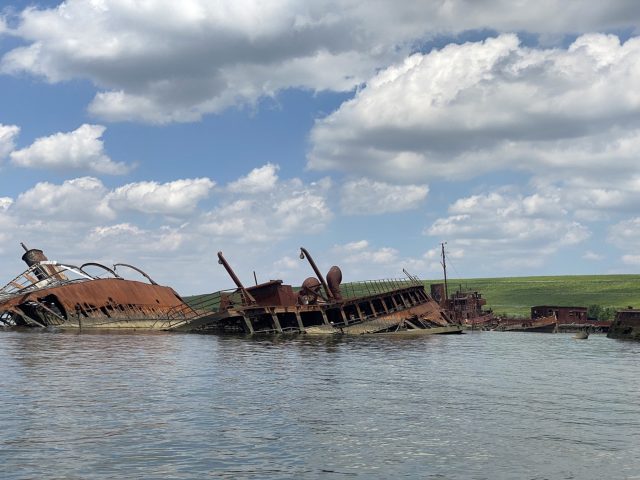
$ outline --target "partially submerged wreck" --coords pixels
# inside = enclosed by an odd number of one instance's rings
[[[492,310],[484,310],[483,308],[487,303],[480,293],[476,291],[464,290],[461,286],[447,298],[446,294],[447,290],[446,285],[442,283],[430,285],[431,294],[434,299],[438,301],[441,307],[446,310],[455,322],[460,324],[466,329],[477,330],[489,330],[496,327],[498,323],[498,319],[494,316]]]
[[[342,272],[337,266],[332,267],[324,280],[307,251],[301,248],[301,259],[307,258],[317,276],[305,279],[299,291],[277,279],[245,288],[222,255],[218,253],[219,260],[236,285],[236,289],[203,296],[188,303],[170,287],[159,285],[140,269],[128,264],[116,264],[111,268],[96,262],[76,266],[48,260],[41,250],[28,248],[23,245],[25,252],[22,258],[27,264],[28,269],[0,289],[0,326],[80,328],[133,328],[206,333],[274,334],[282,333],[351,334],[438,334],[461,333],[461,328],[425,290],[422,282],[409,274],[408,279],[360,282],[341,286]],[[125,279],[117,271],[118,267],[132,270],[146,278],[145,282]],[[100,276],[88,272],[99,269]]]
[[[22,258],[29,268],[0,289],[0,326],[103,328],[137,328],[170,330],[183,323],[182,319],[170,317],[168,313],[187,306],[179,295],[170,287],[158,285],[145,272],[134,266],[126,264],[117,264],[110,268],[99,263],[91,262],[76,266],[50,261],[41,250],[28,248],[23,245],[25,252]],[[124,279],[116,271],[117,267],[131,269],[146,278],[145,282]],[[107,278],[99,277],[87,271],[99,269]]]
[[[175,330],[205,333],[277,334],[286,333],[327,334],[401,334],[416,335],[461,333],[461,328],[425,290],[424,284],[415,277],[408,275],[407,279],[363,282],[341,285],[342,273],[339,267],[333,265],[324,279],[308,252],[301,247],[300,259],[307,259],[316,276],[306,278],[298,292],[278,279],[249,287],[243,285],[222,254],[218,253],[219,263],[224,266],[237,288],[233,290],[201,297],[187,306],[175,308],[171,315],[185,322]]]
[[[607,336],[609,338],[633,340],[640,341],[640,309],[635,309],[630,306],[628,308],[617,311],[614,320],[609,329]]]
[[[444,282],[430,285],[431,295],[434,300],[445,310],[456,324],[460,324],[466,329],[482,329],[487,330],[493,328],[497,325],[497,320],[492,311],[482,309],[487,303],[486,299],[482,298],[482,294],[476,291],[467,290],[463,290],[462,285],[453,293],[449,295],[446,260],[445,243],[441,243],[441,263],[443,268]]]
[[[543,316],[530,319],[500,319],[498,325],[493,329],[497,331],[524,332],[551,333],[557,333],[558,329],[558,323],[556,315],[554,314],[547,316]]]

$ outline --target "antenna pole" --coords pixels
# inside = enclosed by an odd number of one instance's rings
[[[442,262],[444,277],[445,294],[445,298],[448,302],[448,291],[447,276],[446,263],[445,248],[446,242],[442,242],[444,243],[441,243],[441,250]]]

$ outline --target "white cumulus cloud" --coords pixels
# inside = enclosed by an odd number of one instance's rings
[[[571,218],[567,211],[563,210],[561,197],[542,199],[537,193],[526,197],[504,188],[503,191],[471,196],[457,200],[449,208],[449,216],[438,218],[426,229],[425,234],[448,242],[452,250],[460,249],[464,251],[464,256],[489,270],[492,266],[502,268],[533,268],[541,266],[549,257],[563,248],[579,244],[586,240],[591,233],[587,227]]]
[[[278,180],[277,172],[279,168],[279,166],[269,163],[263,166],[253,169],[249,174],[229,184],[228,187],[229,191],[237,193],[246,193],[251,194],[265,192],[272,190],[275,186]]]
[[[117,188],[108,195],[108,202],[111,207],[117,210],[128,210],[151,214],[158,214],[182,216],[192,213],[200,201],[206,199],[215,185],[213,181],[207,178],[177,180],[161,184],[156,182],[149,181],[132,183]]]
[[[640,265],[640,255],[622,255],[622,260],[624,264],[636,266]]]
[[[10,155],[12,162],[17,166],[32,168],[48,168],[66,170],[82,170],[97,173],[118,175],[127,173],[131,168],[123,163],[115,162],[108,157],[104,151],[104,145],[101,138],[107,127],[99,125],[84,124],[72,132],[54,134],[50,136],[38,138],[28,147],[14,151]]]
[[[640,14],[634,3],[627,0],[612,0],[606,3],[575,0],[545,0],[530,4],[503,0],[490,1],[450,0],[446,2],[399,2],[388,0],[365,2],[350,0],[282,0],[267,2],[256,0],[210,2],[206,0],[161,1],[134,3],[117,0],[88,1],[67,0],[52,8],[30,7],[12,17],[11,28],[2,22],[0,29],[22,40],[24,44],[7,52],[0,62],[0,71],[11,74],[30,73],[53,83],[78,78],[91,81],[99,90],[90,107],[90,112],[108,120],[137,120],[154,123],[193,121],[208,113],[219,112],[230,106],[253,104],[260,98],[288,88],[348,91],[365,82],[376,70],[402,58],[415,44],[439,35],[453,35],[470,30],[525,31],[541,33],[548,38],[568,32],[608,31],[636,27],[640,21]]]
[[[20,131],[20,128],[14,125],[6,125],[0,124],[0,161],[1,161],[12,152],[15,147],[15,140]]]
[[[106,251],[113,255],[117,252],[121,257],[133,254],[147,254],[155,252],[160,253],[173,252],[179,249],[185,239],[185,234],[181,232],[179,228],[172,228],[164,226],[154,230],[144,229],[136,225],[128,223],[122,223],[113,225],[93,227],[83,241],[94,250]],[[115,244],[117,248],[113,249]]]
[[[13,203],[13,199],[9,197],[0,197],[0,212],[6,211]]]
[[[635,213],[640,202],[640,172],[635,173],[631,167],[626,173],[622,172],[617,174],[585,175],[583,171],[578,170],[572,175],[568,174],[560,179],[556,178],[537,176],[537,180],[533,182],[539,190],[542,197],[562,198],[562,204],[565,209],[573,212],[576,218],[585,221],[616,219],[618,214],[623,214],[627,215]]]
[[[515,34],[504,34],[484,41],[450,45],[426,54],[417,53],[379,73],[349,101],[332,114],[316,122],[311,134],[312,148],[308,157],[309,168],[320,170],[335,169],[375,178],[407,183],[438,178],[461,179],[496,170],[512,169],[553,176],[573,174],[578,170],[582,176],[597,178],[602,175],[621,177],[640,173],[637,154],[640,149],[640,97],[633,86],[640,82],[640,38],[632,38],[623,43],[614,35],[589,34],[579,37],[567,49],[523,47]]]
[[[418,208],[426,198],[429,190],[427,185],[395,185],[363,178],[362,179],[346,181],[342,186],[340,203],[343,212],[349,214],[382,214],[392,212],[398,212]]]
[[[589,261],[600,261],[604,259],[604,255],[588,250],[583,254],[582,258]]]
[[[273,264],[269,259],[280,258],[288,251],[277,250],[289,238],[299,238],[321,234],[334,217],[327,200],[332,185],[329,179],[306,183],[299,179],[278,180],[271,190],[257,194],[245,191],[232,192],[224,189],[219,197],[208,198],[216,183],[208,178],[183,179],[165,183],[146,181],[109,188],[96,177],[79,177],[59,183],[40,182],[15,197],[0,196],[0,258],[9,271],[21,270],[19,242],[23,241],[31,247],[44,249],[51,258],[75,264],[93,260],[109,265],[115,262],[124,262],[140,266],[157,280],[194,293],[213,288],[211,278],[222,288],[228,283],[224,270],[217,267],[215,252],[222,249],[244,272],[261,267],[263,276],[273,275],[273,267],[280,271],[296,269],[294,262],[288,259]],[[196,269],[203,261],[211,267]]]
[[[640,217],[633,217],[621,221],[609,227],[607,239],[609,243],[614,245],[624,252],[621,259],[624,264],[631,265],[635,265],[639,263],[640,255]]]
[[[440,268],[438,264],[427,258],[427,254],[418,258],[402,256],[400,251],[393,247],[385,246],[377,247],[367,240],[363,239],[342,244],[334,245],[331,249],[329,256],[331,262],[341,267],[345,281],[351,281],[367,279],[396,278],[406,278],[403,269],[414,275],[437,274]]]
[[[145,214],[158,214],[173,217],[179,217],[193,215],[199,202],[207,198],[216,183],[207,178],[185,179],[165,183],[149,182],[132,183],[110,190],[96,177],[82,177],[64,181],[61,185],[48,182],[41,182],[19,195],[15,202],[8,198],[0,204],[17,209],[32,218],[47,219],[51,221],[59,220],[69,222],[102,219],[113,219],[120,215],[130,212],[137,212]]]
[[[267,242],[293,235],[307,235],[322,231],[333,216],[327,202],[327,194],[331,184],[327,178],[307,185],[297,178],[287,181],[279,181],[273,189],[262,194],[257,198],[252,195],[239,194],[240,198],[228,201],[207,213],[204,217],[200,230],[216,237],[225,238],[232,238],[242,243]]]
[[[15,201],[15,208],[31,219],[45,221],[82,222],[102,218],[112,218],[116,215],[109,207],[105,200],[108,190],[99,179],[91,177],[82,177],[66,181],[59,185],[46,182],[40,182],[30,189],[20,194]]]
[[[389,264],[398,262],[398,256],[399,252],[394,248],[388,247],[372,248],[368,240],[360,240],[341,245],[337,245],[333,247],[333,253],[340,255],[342,257],[342,261],[348,264],[365,264],[369,263],[378,264]]]

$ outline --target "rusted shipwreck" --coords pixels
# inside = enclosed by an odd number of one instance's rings
[[[497,321],[493,314],[492,310],[484,310],[483,308],[487,303],[486,299],[482,298],[482,294],[476,291],[467,290],[463,290],[462,285],[452,294],[449,296],[447,276],[447,268],[445,246],[444,241],[441,245],[441,264],[443,268],[444,283],[430,284],[431,296],[447,312],[454,322],[461,325],[466,329],[491,329],[497,325]]]
[[[447,287],[445,283],[430,284],[431,296],[438,302],[442,308],[446,310],[453,319],[455,323],[461,324],[465,329],[477,330],[489,330],[496,327],[498,323],[498,319],[494,316],[492,310],[485,310],[483,307],[488,303],[478,291],[464,290],[461,285],[454,293],[447,297]]]
[[[306,249],[301,248],[300,259],[307,259],[316,276],[306,279],[297,291],[290,285],[283,284],[283,280],[275,280],[249,287],[244,286],[222,254],[218,253],[219,263],[223,265],[237,288],[199,297],[190,301],[190,305],[176,308],[172,314],[185,322],[175,330],[205,333],[277,334],[288,333],[325,334],[378,334],[413,335],[461,333],[461,328],[433,298],[425,291],[424,284],[414,276],[408,275],[406,279],[359,282],[341,285],[342,273],[339,267],[333,265],[324,279],[315,263]]]
[[[116,264],[112,268],[93,262],[77,266],[50,261],[41,250],[28,248],[23,245],[25,252],[22,258],[28,266],[27,270],[12,280],[0,290],[0,325],[8,326],[43,327],[116,328],[136,328],[170,330],[182,324],[185,320],[169,314],[186,306],[183,300],[172,288],[159,285],[140,269],[128,264]],[[144,277],[145,281],[127,280],[117,273],[117,268],[131,270]],[[95,270],[99,271],[100,275],[88,273]]]
[[[497,331],[522,332],[551,333],[557,333],[558,327],[557,317],[553,314],[548,316],[544,316],[528,319],[518,319],[500,318],[498,325],[493,329]]]
[[[640,341],[640,309],[634,309],[631,305],[625,309],[620,310],[616,312],[615,318],[609,329],[607,336],[609,338],[632,340]]]
[[[23,258],[29,268],[0,289],[0,326],[80,328],[133,328],[206,333],[276,334],[280,333],[353,334],[438,334],[461,333],[461,328],[425,290],[422,282],[407,273],[407,279],[359,282],[341,286],[342,274],[337,265],[331,268],[325,280],[306,250],[301,248],[301,258],[307,258],[316,275],[305,280],[299,290],[276,280],[245,288],[220,252],[218,257],[236,285],[236,289],[197,297],[187,302],[170,287],[159,285],[140,269],[128,264],[115,264],[111,268],[94,261],[78,266],[48,260],[41,250],[25,248]],[[124,267],[144,277],[145,281],[124,279],[119,273]]]

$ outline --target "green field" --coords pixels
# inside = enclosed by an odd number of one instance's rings
[[[495,313],[511,316],[529,316],[531,306],[539,305],[570,306],[587,306],[597,304],[603,307],[624,308],[628,306],[640,307],[640,275],[586,275],[582,276],[554,276],[460,279],[450,279],[448,283],[450,293],[454,291],[462,284],[462,288],[480,292],[487,301],[487,307],[492,308]],[[441,281],[425,281],[427,288],[430,283],[440,283]]]

